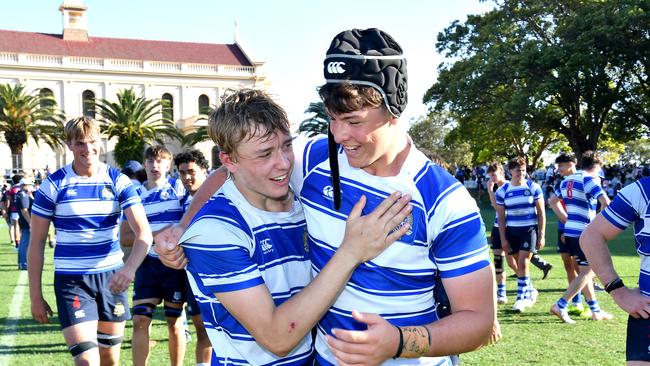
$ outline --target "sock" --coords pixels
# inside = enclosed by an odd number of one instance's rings
[[[531,278],[528,276],[525,277],[526,285],[526,289],[525,296],[524,298],[528,299],[532,299],[532,292],[533,288]]]
[[[540,255],[534,254],[531,259],[531,264],[532,264],[539,269],[543,269],[547,264],[548,263],[539,256]]]
[[[590,309],[593,313],[600,312],[601,310],[599,306],[598,301],[594,299],[595,300],[587,301]]]
[[[497,297],[506,297],[506,285],[504,284],[497,284]]]
[[[560,311],[565,311],[568,305],[568,303],[564,298],[560,298],[556,303],[557,306]]]
[[[581,293],[577,293],[572,299],[572,304],[573,306],[577,306],[582,303],[582,298]]]
[[[518,277],[518,279],[517,300],[522,300],[526,298],[526,290],[527,278],[529,278],[525,276],[523,277]]]

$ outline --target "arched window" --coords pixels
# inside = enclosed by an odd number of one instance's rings
[[[83,116],[93,118],[95,118],[95,95],[93,91],[89,90],[85,90],[82,94],[82,106]]]
[[[39,103],[41,108],[49,108],[54,107],[55,103],[53,93],[51,89],[47,88],[41,88],[39,92],[39,97],[40,102]]]
[[[169,122],[174,122],[173,98],[171,94],[167,93],[166,93],[162,95],[162,115],[163,119]]]
[[[208,114],[209,112],[209,97],[204,94],[203,94],[199,96],[198,101],[198,113],[201,114]]]

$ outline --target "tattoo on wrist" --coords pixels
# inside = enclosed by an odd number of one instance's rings
[[[416,358],[428,355],[431,347],[431,336],[429,330],[424,326],[407,326],[401,328],[403,335],[403,346],[401,354],[401,357],[408,358]]]

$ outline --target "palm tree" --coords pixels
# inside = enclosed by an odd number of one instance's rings
[[[137,96],[132,88],[122,90],[117,93],[117,102],[112,102],[105,99],[99,99],[96,105],[103,131],[109,139],[117,136],[118,141],[115,147],[115,161],[121,165],[130,160],[142,161],[145,145],[155,142],[163,144],[163,137],[180,140],[182,136],[173,123],[162,111],[164,103],[156,99],[147,99],[143,95]]]
[[[28,93],[23,85],[0,84],[0,129],[11,151],[13,169],[22,168],[22,155],[23,147],[30,137],[38,145],[40,141],[44,142],[54,150],[62,146],[64,141],[63,130],[63,115],[56,107],[56,102],[51,95],[44,94],[40,95],[36,92]]]
[[[181,145],[183,148],[188,147],[192,147],[196,144],[201,142],[210,140],[210,136],[208,134],[208,129],[207,125],[199,125],[195,130],[186,134],[182,136]],[[208,121],[209,117],[213,110],[213,108],[207,107],[202,107],[199,111],[199,115],[193,123],[195,124],[200,121]]]
[[[312,102],[309,106],[303,113],[311,113],[314,115],[309,118],[302,121],[299,127],[298,132],[302,132],[306,133],[308,137],[312,137],[319,134],[327,134],[328,129],[329,127],[330,119],[323,102]]]

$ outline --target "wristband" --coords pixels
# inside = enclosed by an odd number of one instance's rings
[[[605,285],[605,290],[607,293],[611,293],[613,291],[617,289],[625,286],[621,278],[619,277],[610,282]]]
[[[396,359],[400,357],[401,356],[404,342],[403,332],[399,326],[396,326],[399,332],[399,342],[397,350],[395,356],[394,356],[391,358]]]

